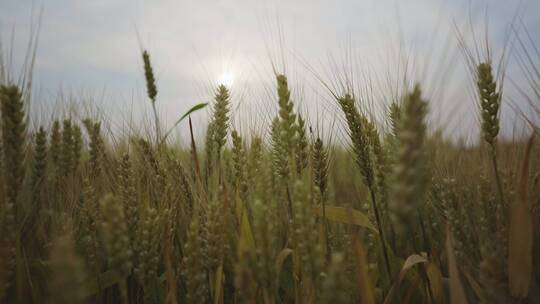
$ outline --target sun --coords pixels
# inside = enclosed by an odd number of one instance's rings
[[[233,84],[235,79],[234,75],[232,72],[226,71],[228,72],[224,72],[219,76],[218,80],[218,84],[223,85],[230,88]]]

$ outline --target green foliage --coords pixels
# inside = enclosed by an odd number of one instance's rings
[[[81,122],[87,131],[83,134],[76,119],[54,120],[49,128],[27,126],[23,93],[15,86],[1,86],[0,263],[0,303],[8,303],[324,303],[449,303],[467,298],[470,303],[540,302],[537,272],[539,249],[537,245],[522,255],[532,258],[534,270],[519,273],[509,260],[509,233],[538,237],[539,225],[535,202],[540,196],[536,182],[539,170],[537,159],[523,165],[524,142],[498,139],[501,95],[488,63],[476,67],[483,139],[488,145],[459,146],[428,130],[428,104],[417,85],[399,101],[391,104],[384,119],[357,107],[354,95],[348,93],[336,99],[352,150],[325,142],[326,134],[312,134],[308,112],[305,117],[296,112],[286,75],[276,75],[277,114],[262,134],[244,133],[231,129],[235,93],[220,85],[214,95],[202,154],[195,148],[200,139],[194,139],[189,148],[171,143],[160,136],[155,109],[157,139],[126,132],[124,137],[103,132],[106,121],[86,119]],[[148,97],[155,106],[157,87],[147,51],[143,55]],[[518,217],[510,211],[518,199],[521,207]],[[512,276],[522,283],[512,294]],[[179,121],[207,104],[194,106]],[[514,225],[522,218],[535,225]]]
[[[6,86],[2,85],[0,88],[0,99],[2,140],[3,187],[3,195],[0,217],[0,300],[4,297],[11,284],[11,279],[15,269],[16,255],[16,249],[18,245],[19,231],[17,225],[18,221],[22,218],[18,200],[25,173],[24,154],[26,138],[26,129],[24,105],[22,98],[22,93],[17,86]]]

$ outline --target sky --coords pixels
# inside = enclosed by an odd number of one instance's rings
[[[472,80],[458,42],[459,31],[468,48],[474,48],[473,35],[482,42],[487,28],[495,63],[508,43],[511,24],[520,36],[527,30],[533,43],[540,47],[540,1],[470,0],[340,0],[332,1],[310,0],[201,0],[195,1],[161,0],[102,0],[84,1],[62,0],[1,0],[0,5],[0,35],[5,55],[11,49],[14,75],[24,58],[30,29],[41,12],[39,41],[34,69],[34,92],[31,109],[35,124],[46,124],[53,113],[76,116],[85,111],[103,115],[118,129],[128,125],[141,130],[148,125],[150,106],[146,97],[140,49],[149,49],[156,76],[158,89],[157,107],[163,124],[169,126],[195,103],[211,101],[215,86],[222,81],[231,87],[233,110],[233,128],[264,133],[277,108],[273,79],[274,71],[287,74],[297,107],[317,130],[322,129],[329,137],[343,130],[342,118],[327,86],[341,94],[338,80],[351,79],[361,107],[372,108],[381,113],[387,103],[404,90],[400,85],[405,74],[409,84],[420,82],[430,103],[430,123],[445,130],[446,135],[470,141],[477,137],[477,114]],[[508,52],[506,77],[526,88],[523,74],[516,64],[512,52]],[[503,111],[504,132],[511,134],[516,130],[516,115],[510,106],[504,106]],[[515,90],[506,80],[505,94],[527,111]],[[198,134],[204,134],[205,113],[194,115]]]

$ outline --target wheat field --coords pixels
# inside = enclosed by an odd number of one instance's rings
[[[363,97],[352,90],[332,90],[333,106],[340,111],[337,122],[344,130],[343,144],[328,139],[291,96],[289,76],[275,71],[272,93],[267,102],[277,113],[261,134],[236,130],[232,123],[232,87],[217,85],[209,102],[196,104],[170,128],[164,128],[155,106],[161,101],[149,51],[142,51],[140,66],[146,81],[146,106],[153,112],[151,131],[144,135],[128,130],[113,138],[104,128],[105,121],[91,117],[59,115],[41,126],[30,125],[31,82],[26,78],[19,82],[2,74],[0,86],[1,138],[0,153],[0,303],[278,303],[540,303],[540,152],[536,136],[539,125],[523,116],[527,126],[526,135],[503,139],[499,133],[503,126],[500,119],[504,79],[495,60],[488,56],[473,57],[463,48],[475,92],[480,138],[474,145],[463,146],[431,130],[426,118],[431,110],[421,82],[407,87],[395,100],[391,100],[380,118],[362,107]],[[538,117],[540,98],[540,69],[532,52],[522,58],[530,81],[519,85],[534,93],[523,97]],[[204,109],[209,112],[205,136],[198,139],[192,123]],[[169,136],[175,127],[190,133],[188,144],[179,144]]]

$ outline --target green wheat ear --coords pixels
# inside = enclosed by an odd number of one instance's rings
[[[155,103],[157,94],[157,88],[153,71],[150,59],[150,56],[147,50],[144,50],[142,54],[143,61],[144,67],[144,71],[147,88],[147,92],[148,96],[152,102],[153,103]]]
[[[312,149],[312,157],[313,177],[314,183],[318,188],[320,192],[321,196],[324,202],[327,192],[328,178],[328,165],[329,167],[328,159],[328,155],[323,143],[320,137],[317,137]]]
[[[33,159],[33,164],[31,176],[31,181],[32,189],[36,189],[38,185],[42,182],[44,177],[47,163],[47,132],[41,126],[36,134]]]
[[[61,128],[59,120],[55,120],[52,125],[52,127],[50,137],[50,157],[54,166],[55,170],[58,170],[60,164],[61,146],[62,146],[61,141],[62,141],[61,136]]]
[[[307,166],[309,161],[308,146],[307,135],[306,137],[305,121],[299,113],[297,117],[298,118],[297,123],[297,137],[296,160],[296,165],[297,173],[300,174]]]
[[[103,170],[103,160],[105,156],[105,148],[103,139],[101,133],[101,125],[99,122],[95,122],[90,119],[87,119],[83,121],[86,128],[88,134],[90,138],[89,148],[90,158],[89,162],[90,168],[90,173],[92,180],[96,180],[100,177]]]
[[[161,131],[160,127],[159,118],[156,107],[156,97],[158,92],[152,67],[149,54],[147,50],[144,50],[142,54],[146,84],[147,88],[147,94],[150,100],[151,100],[151,104],[154,116],[155,130],[155,137],[156,135],[155,142],[157,147],[161,150],[161,143],[164,138],[161,137]]]
[[[317,226],[314,217],[311,212],[311,198],[307,190],[305,183],[300,180],[296,180],[293,186],[292,201],[293,216],[290,222],[290,227],[292,244],[297,255],[300,256],[300,264],[302,279],[313,284],[313,287],[319,286],[324,264],[324,256],[322,248],[318,240]]]
[[[233,156],[233,175],[234,179],[233,181],[235,185],[240,192],[244,200],[248,199],[247,198],[248,186],[247,176],[248,172],[247,163],[247,157],[243,141],[241,137],[236,130],[231,131],[231,136],[233,140],[233,150],[232,148]]]
[[[72,124],[70,119],[66,119],[63,123],[62,137],[61,154],[61,164],[60,162],[61,169],[61,173],[64,178],[70,174],[74,167],[73,150],[73,133]]]
[[[43,207],[42,205],[43,199],[41,199],[43,186],[45,181],[47,162],[47,133],[41,126],[35,136],[34,153],[32,163],[32,168],[30,178],[30,189],[32,189],[31,209],[24,222],[24,225],[22,229],[21,236],[25,240],[29,233],[33,232],[39,221],[39,216]]]
[[[24,105],[22,97],[22,93],[17,86],[1,86],[0,91],[1,115],[2,119],[1,126],[2,130],[3,158],[5,168],[6,194],[7,202],[15,204],[24,178],[24,159],[26,136],[26,129]]]
[[[134,256],[135,262],[133,272],[138,282],[142,285],[144,292],[144,298],[145,302],[151,302],[152,292],[156,286],[158,278],[158,272],[161,260],[161,251],[160,249],[167,210],[158,211],[157,209],[146,206],[143,210],[139,224],[136,239],[134,246]]]
[[[184,244],[184,260],[183,260],[185,267],[183,271],[184,279],[186,283],[186,297],[187,303],[207,303],[209,291],[207,274],[205,270],[205,262],[201,257],[205,241],[201,235],[200,225],[196,215],[195,215],[190,223],[186,241]]]
[[[427,187],[427,171],[424,149],[426,133],[426,124],[425,119],[427,112],[427,103],[422,99],[420,87],[417,85],[405,98],[403,106],[403,115],[398,133],[398,139],[397,162],[393,174],[393,180],[391,192],[391,204],[392,218],[396,225],[397,232],[403,235],[407,230],[416,220],[416,210],[421,207],[421,203],[425,198]]]
[[[72,141],[73,167],[74,171],[78,170],[80,165],[82,149],[83,145],[82,132],[80,126],[77,124],[73,124],[72,127],[72,131],[73,143]]]
[[[282,127],[280,121],[277,116],[272,122],[271,128],[272,150],[272,162],[273,174],[277,177],[283,182],[280,183],[286,183],[289,177],[288,156],[287,152],[286,145],[283,140],[282,133]]]
[[[25,169],[24,162],[26,131],[24,104],[22,97],[22,93],[17,86],[8,86],[2,85],[0,88],[0,97],[2,140],[2,154],[3,165],[5,200],[3,206],[0,205],[0,241],[0,301],[5,295],[7,290],[11,284],[10,280],[15,266],[15,248],[19,232],[17,228],[18,216],[18,198],[23,182]]]
[[[402,115],[401,114],[402,109],[401,108],[400,104],[396,102],[392,102],[389,108],[388,115],[389,115],[392,133],[392,134],[395,138],[399,129],[400,119]]]
[[[499,113],[501,98],[501,94],[497,90],[497,85],[493,77],[491,65],[488,63],[480,63],[477,68],[477,83],[482,113],[482,130],[485,141],[493,147],[496,138],[499,132]]]
[[[133,266],[132,259],[133,254],[130,242],[128,224],[127,226],[123,205],[111,194],[107,194],[100,202],[100,208],[104,218],[101,222],[101,235],[104,241],[107,254],[108,254],[108,263],[109,269],[114,270],[125,276],[130,275]],[[123,303],[128,303],[127,286],[125,280],[120,280],[119,286],[121,297]]]
[[[212,120],[208,125],[207,127],[205,139],[205,143],[206,163],[206,172],[208,176],[209,176],[214,166],[216,153],[215,152],[216,148],[216,144],[214,140],[215,134],[214,129],[215,131],[215,125]]]
[[[88,178],[83,178],[83,203],[81,209],[81,220],[82,222],[80,228],[80,244],[82,245],[85,255],[86,261],[89,267],[89,270],[98,273],[101,263],[99,255],[100,247],[98,236],[98,224],[100,220],[100,215],[97,195],[95,188],[92,183]]]
[[[140,207],[137,200],[137,195],[136,182],[134,178],[131,161],[127,153],[122,156],[119,173],[119,196],[124,206],[124,210],[126,218],[130,239],[132,246],[135,241],[136,236],[135,235],[138,228],[140,218],[139,209]]]
[[[293,153],[294,150],[296,133],[297,131],[295,126],[296,116],[293,109],[293,104],[290,98],[290,91],[288,85],[287,79],[285,75],[276,75],[277,84],[277,88],[279,109],[279,113],[281,129],[281,138],[283,146],[289,155]]]
[[[370,140],[365,128],[362,118],[355,105],[355,99],[349,94],[346,95],[338,99],[338,102],[345,115],[349,130],[349,135],[351,139],[357,164],[362,174],[365,183],[370,189],[373,188],[374,182],[374,177],[372,161],[370,151]]]
[[[116,270],[125,275],[130,275],[132,265],[131,261],[132,253],[130,246],[129,233],[122,204],[111,194],[107,194],[100,202],[100,207],[103,218],[101,222],[101,234],[104,240],[109,259],[109,268]]]
[[[226,139],[228,133],[229,121],[229,112],[230,96],[229,91],[224,85],[220,85],[217,89],[217,91],[214,98],[215,100],[213,111],[213,131],[214,139],[216,146],[216,154],[219,156],[221,149],[225,145]]]
[[[251,143],[249,150],[248,163],[248,180],[254,180],[257,175],[261,172],[261,166],[263,162],[263,155],[264,155],[262,139],[259,137],[253,137]]]
[[[491,157],[500,201],[504,203],[504,191],[502,181],[499,172],[496,153],[496,139],[500,129],[499,122],[499,114],[502,95],[497,89],[497,84],[493,77],[491,63],[480,63],[477,67],[477,84],[479,95],[482,114],[482,131],[484,139],[491,147]]]
[[[217,199],[211,199],[208,203],[205,215],[205,230],[204,228],[207,256],[207,268],[210,273],[215,272],[218,266],[223,263],[226,255],[227,229],[225,225],[225,219],[223,215],[223,204]]]
[[[387,209],[387,180],[386,173],[388,170],[388,159],[387,152],[382,146],[378,130],[374,123],[363,116],[362,121],[364,127],[371,147],[372,147],[372,154],[374,161],[374,172],[375,180],[379,202],[381,206],[381,212],[383,216],[386,213]]]

